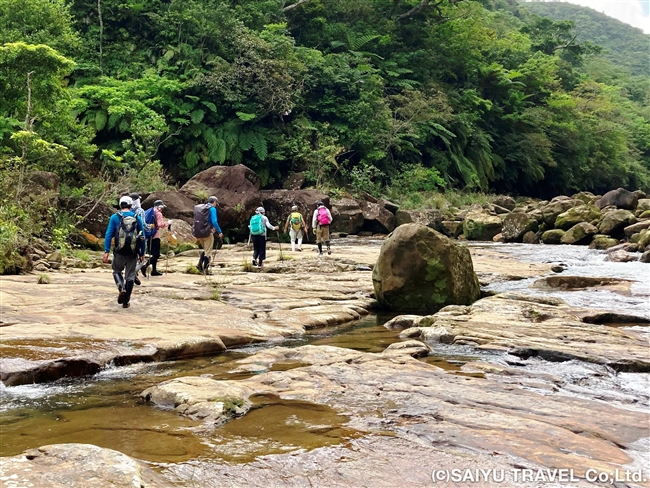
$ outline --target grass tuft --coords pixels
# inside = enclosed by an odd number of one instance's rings
[[[47,274],[43,273],[42,273],[38,275],[37,284],[49,284],[51,283],[51,279],[50,278]]]

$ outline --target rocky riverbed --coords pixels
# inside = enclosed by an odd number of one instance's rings
[[[110,271],[103,267],[50,274],[51,284],[37,285],[35,275],[2,277],[0,291],[2,355],[0,373],[5,387],[96,373],[115,366],[217,354],[244,345],[257,344],[257,353],[234,361],[229,370],[243,379],[221,379],[209,375],[187,376],[149,384],[140,395],[153,408],[170,409],[192,422],[191,432],[214,449],[229,449],[221,440],[224,428],[235,429],[256,412],[272,411],[264,405],[297,401],[303,410],[319,412],[300,421],[308,432],[335,440],[235,463],[202,458],[172,463],[145,462],[108,449],[76,444],[47,446],[0,460],[0,478],[6,486],[43,485],[104,486],[109,478],[115,486],[370,486],[430,486],[433,469],[491,469],[507,473],[504,482],[465,483],[454,486],[563,486],[567,485],[521,480],[525,469],[571,469],[580,480],[570,486],[591,485],[589,474],[625,472],[634,474],[649,464],[650,402],[648,396],[649,338],[641,317],[621,328],[601,323],[607,311],[565,304],[560,297],[540,297],[540,287],[488,296],[468,307],[449,307],[431,316],[406,316],[388,322],[403,339],[379,354],[321,345],[287,348],[280,342],[304,336],[306,331],[354,321],[374,311],[371,271],[380,250],[378,241],[351,238],[334,241],[332,257],[318,258],[308,245],[303,253],[283,253],[273,244],[264,273],[246,270],[250,254],[243,246],[229,246],[217,252],[214,276],[204,277],[184,273],[197,260],[194,255],[175,256],[161,266],[166,275],[144,281],[137,290],[128,311],[117,306]],[[495,246],[470,248],[480,282],[489,288],[559,276],[550,271],[560,260],[529,259]],[[413,359],[427,354],[470,355],[454,370],[440,369],[433,361]],[[634,279],[630,286],[610,289],[606,293],[642,299],[645,292]],[[597,292],[612,283],[585,283],[578,293]],[[242,427],[242,442],[254,442],[255,434]],[[615,486],[650,486],[647,481],[630,481]],[[298,421],[289,416],[282,429],[293,429]],[[609,322],[624,319],[620,310],[614,310]]]

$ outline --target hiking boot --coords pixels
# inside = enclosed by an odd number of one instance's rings
[[[140,286],[141,284],[141,283],[140,279],[136,276],[134,280],[135,285]]]
[[[156,270],[155,270],[151,272],[150,276],[161,276],[164,274],[162,273],[161,273]]]
[[[331,255],[331,251],[329,248],[327,251],[328,256],[329,255]]]
[[[257,260],[253,259],[252,261],[252,265],[255,267],[259,266],[258,265]]]
[[[149,265],[149,263],[148,263],[144,265],[140,268],[140,272],[146,279],[147,277],[147,269]]]
[[[122,289],[119,293],[118,295],[117,302],[119,304],[123,304],[126,298],[126,290]]]
[[[125,309],[130,307],[130,303],[125,303],[121,306],[123,306],[124,309],[125,307]]]
[[[321,250],[319,253],[319,256],[323,256],[323,252]]]
[[[298,252],[302,252],[302,249],[300,248],[297,249]]]

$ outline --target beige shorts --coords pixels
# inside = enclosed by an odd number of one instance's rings
[[[317,225],[316,232],[316,242],[319,243],[325,242],[330,240],[330,238],[329,225]]]
[[[198,243],[202,247],[206,254],[211,253],[214,245],[214,235],[212,232],[208,237],[200,238],[196,238]]]

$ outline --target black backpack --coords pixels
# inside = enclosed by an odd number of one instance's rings
[[[137,228],[137,220],[135,216],[124,216],[118,212],[120,223],[114,235],[115,251],[118,254],[125,256],[136,256],[137,254],[138,238],[140,233]]]
[[[192,235],[197,238],[203,238],[207,237],[211,234],[212,226],[210,223],[210,210],[213,205],[207,204],[199,204],[194,207],[194,221],[192,229]]]

